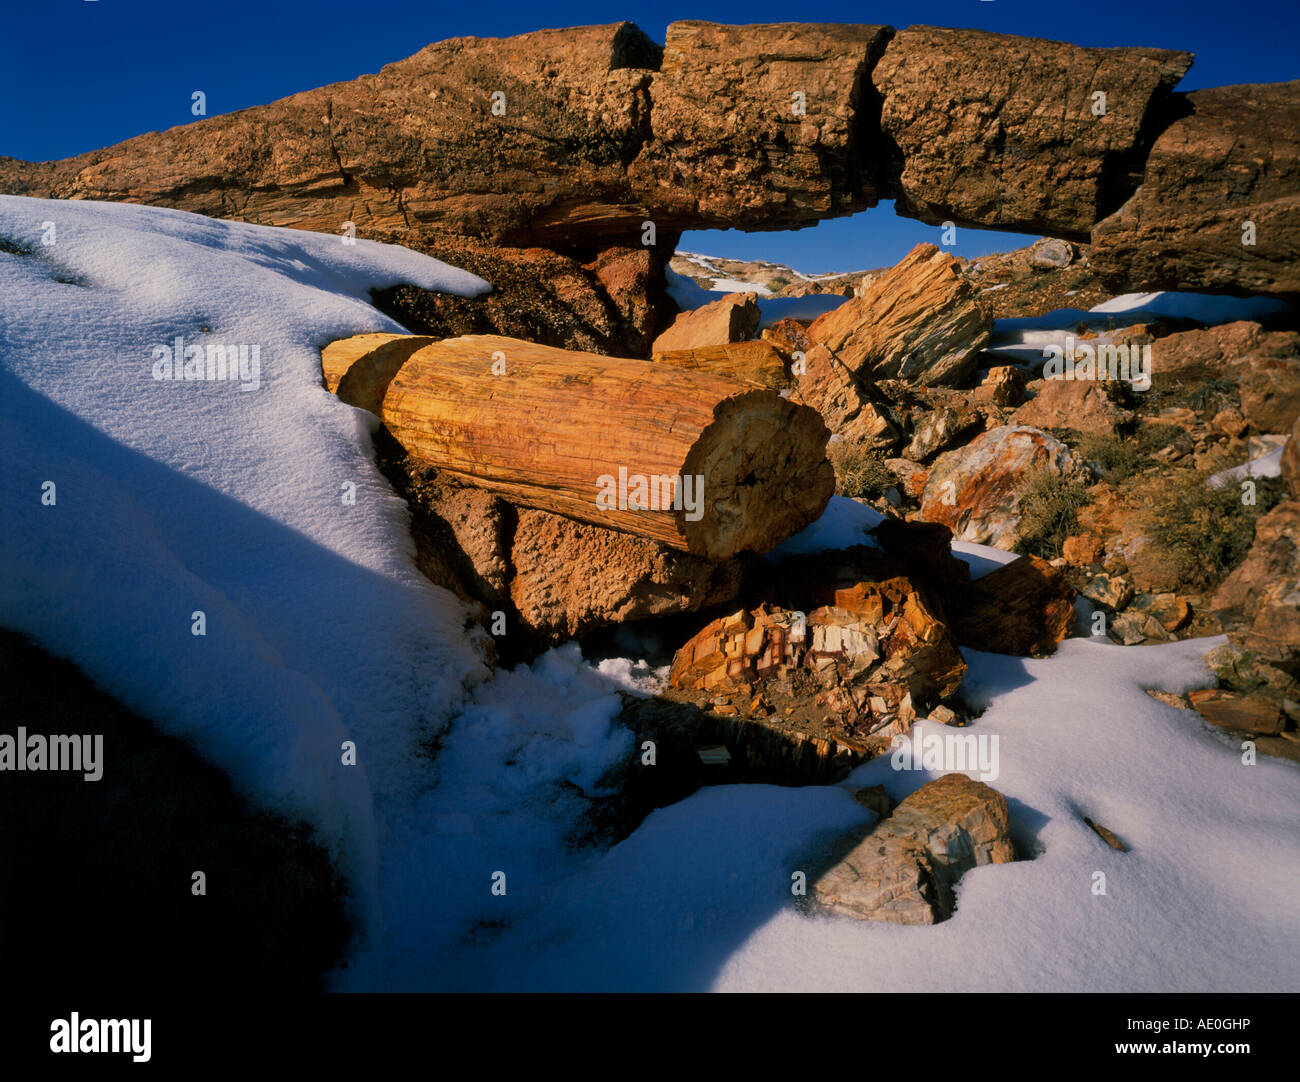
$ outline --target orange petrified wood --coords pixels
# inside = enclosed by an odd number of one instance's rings
[[[469,484],[495,491],[518,503],[650,538],[710,559],[724,559],[743,551],[766,551],[819,516],[833,491],[833,472],[824,452],[829,434],[818,413],[751,383],[674,366],[566,350],[498,336],[468,336],[421,344],[398,362],[393,358],[407,348],[392,337],[374,335],[364,344],[352,339],[326,346],[324,367],[342,398],[377,412],[409,454]],[[361,388],[365,393],[349,397],[348,387]]]

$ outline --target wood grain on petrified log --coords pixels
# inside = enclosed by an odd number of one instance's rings
[[[777,390],[789,383],[784,361],[776,348],[766,341],[748,341],[688,349],[655,352],[652,358],[655,363],[667,364],[689,370],[705,372],[754,383]]]
[[[819,516],[833,491],[833,473],[824,453],[829,432],[816,412],[751,383],[662,364],[564,350],[497,336],[467,336],[423,345],[412,352],[389,382],[380,412],[386,426],[410,454],[464,482],[500,493],[514,502],[647,537],[710,559],[724,559],[743,551],[766,551]],[[371,363],[364,351],[353,366]],[[660,497],[646,507],[647,490]]]

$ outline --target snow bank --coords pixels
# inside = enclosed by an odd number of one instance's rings
[[[478,975],[472,986],[492,989],[812,991],[1293,991],[1300,985],[1293,945],[1300,930],[1294,887],[1300,872],[1300,785],[1296,765],[1263,758],[1247,767],[1236,744],[1190,713],[1161,704],[1141,689],[1181,691],[1209,682],[1200,656],[1219,639],[1125,648],[1099,640],[1070,640],[1053,659],[1031,660],[968,652],[967,696],[987,710],[966,732],[999,736],[997,788],[1009,798],[1017,844],[1032,860],[977,869],[961,879],[956,916],[933,927],[900,927],[797,912],[790,894],[791,876],[827,838],[872,818],[850,795],[858,787],[881,783],[899,800],[936,774],[894,770],[888,756],[863,765],[842,786],[793,788],[753,785],[706,788],[680,804],[657,811],[626,841],[512,912],[506,928],[459,954],[458,973]],[[1115,831],[1131,851],[1112,851],[1081,821],[1084,814]],[[1098,872],[1104,874],[1106,894],[1094,894]]]
[[[1134,322],[1161,317],[1190,319],[1208,326],[1241,320],[1254,320],[1287,311],[1290,306],[1283,301],[1261,296],[1239,297],[1183,292],[1158,292],[1123,294],[1096,305],[1090,310],[1095,313],[1120,314],[1134,318]]]
[[[879,546],[867,533],[884,522],[884,515],[872,508],[849,498],[836,495],[831,497],[826,509],[820,517],[802,531],[788,538],[769,552],[765,558],[770,561],[777,561],[789,556],[812,554],[828,550],[848,548],[857,545]]]
[[[71,658],[118,700],[192,743],[260,804],[314,822],[349,872],[372,915],[385,805],[409,800],[427,784],[427,770],[412,751],[446,724],[484,667],[463,633],[462,605],[415,571],[405,507],[373,465],[368,415],[342,404],[321,386],[319,346],[359,332],[403,330],[368,304],[369,287],[404,283],[471,296],[489,287],[475,276],[401,248],[139,206],[0,197],[0,238],[27,254],[0,253],[0,438],[6,465],[0,484],[6,526],[0,538],[0,625],[24,632],[58,655]],[[188,345],[258,346],[261,367],[256,381],[155,380],[156,346],[173,346],[178,336]],[[358,766],[342,765],[342,741],[356,741]],[[53,506],[41,503],[45,482],[55,484]],[[207,634],[191,634],[200,610]],[[344,503],[345,486],[355,486],[355,504]]]
[[[1034,660],[963,651],[970,666],[963,693],[983,713],[966,732],[999,737],[996,787],[1009,798],[1017,846],[1031,860],[969,872],[960,883],[956,916],[939,926],[909,928],[799,913],[792,902],[790,881],[823,842],[872,818],[851,796],[857,787],[880,784],[900,800],[936,774],[894,770],[888,756],[859,767],[842,785],[789,788],[764,785],[715,786],[653,814],[623,843],[583,860],[566,851],[545,871],[537,865],[541,839],[521,852],[517,838],[475,846],[475,889],[481,889],[495,844],[499,867],[519,867],[519,895],[466,909],[461,937],[442,939],[441,968],[414,967],[417,987],[494,990],[973,991],[1295,991],[1300,977],[1291,945],[1300,931],[1293,887],[1300,873],[1300,839],[1293,828],[1300,811],[1300,768],[1266,757],[1245,766],[1239,744],[1190,713],[1164,705],[1143,690],[1185,691],[1211,682],[1201,656],[1222,639],[1123,648],[1100,638],[1069,640],[1052,659]],[[834,499],[824,517],[791,546],[794,551],[819,551],[829,542],[854,543],[871,518]],[[966,544],[957,549],[979,575],[1015,556],[1000,550]],[[1082,822],[1084,814],[1117,832],[1131,851],[1112,851]],[[527,839],[543,827],[524,821],[519,828]],[[1099,872],[1107,893],[1094,894]]]

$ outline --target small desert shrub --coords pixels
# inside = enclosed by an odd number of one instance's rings
[[[1122,482],[1154,465],[1153,455],[1175,440],[1181,430],[1176,425],[1148,424],[1139,427],[1135,433],[1124,436],[1116,435],[1082,434],[1077,441],[1077,450],[1082,458],[1100,465],[1108,480],[1115,483]]]
[[[1181,431],[1177,426],[1168,424],[1142,424],[1131,434],[1108,434],[1086,433],[1067,428],[1052,428],[1047,430],[1052,436],[1071,447],[1079,459],[1099,465],[1109,482],[1120,483],[1155,465],[1154,454],[1177,439]]]
[[[828,446],[828,456],[834,468],[837,494],[847,497],[873,499],[880,497],[891,487],[901,487],[900,480],[885,464],[881,455],[862,446],[837,441]]]
[[[1081,437],[1077,449],[1081,457],[1100,466],[1108,480],[1115,482],[1122,481],[1146,468],[1150,463],[1148,456],[1136,438],[1091,434]]]
[[[1147,509],[1143,517],[1143,524],[1153,539],[1168,556],[1180,580],[1190,586],[1204,589],[1216,585],[1243,560],[1254,539],[1255,520],[1282,499],[1283,487],[1278,479],[1254,478],[1256,502],[1253,506],[1242,504],[1242,488],[1235,484],[1219,488],[1209,487],[1205,472],[1183,470],[1162,478],[1147,491]]]
[[[1186,401],[1189,408],[1199,411],[1212,407],[1216,411],[1238,400],[1237,386],[1233,381],[1221,378],[1213,378],[1197,386],[1186,394]]]
[[[1077,511],[1089,501],[1083,482],[1042,469],[1033,479],[1021,499],[1017,551],[1049,559],[1061,556],[1061,547],[1066,537],[1079,531]]]

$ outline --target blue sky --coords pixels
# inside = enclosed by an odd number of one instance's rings
[[[1099,46],[1142,45],[1186,49],[1198,55],[1182,89],[1246,82],[1275,82],[1300,77],[1296,48],[1300,23],[1294,0],[1155,0],[1092,0],[1070,3],[1017,0],[928,0],[867,4],[813,0],[797,5],[756,0],[740,4],[679,0],[669,4],[568,2],[544,5],[507,0],[461,5],[393,0],[288,2],[284,0],[36,0],[5,11],[4,65],[0,67],[0,154],[32,160],[60,158],[194,120],[190,113],[191,92],[204,90],[210,115],[264,103],[304,89],[355,77],[418,51],[427,42],[460,35],[503,36],[539,28],[631,20],[659,41],[668,22],[684,17],[730,22],[821,21],[971,27]],[[797,232],[774,234],[693,234],[682,247],[741,257],[761,256],[793,263],[807,272],[891,264],[919,240],[936,238],[937,230],[878,210]],[[1020,238],[968,229],[959,231],[957,254],[975,255],[1020,243]]]

